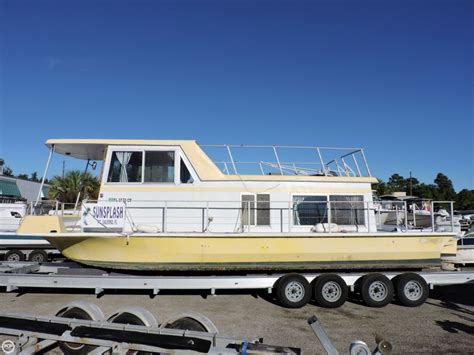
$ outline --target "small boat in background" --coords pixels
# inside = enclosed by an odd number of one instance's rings
[[[457,242],[458,246],[458,251],[456,256],[452,256],[444,258],[443,259],[444,262],[448,262],[457,265],[469,265],[474,264],[474,232],[469,232],[462,236]]]
[[[25,216],[27,208],[26,202],[21,200],[14,202],[0,202],[0,234],[7,232],[15,232],[20,224],[21,219]]]
[[[27,213],[27,205],[26,201],[19,200],[17,201],[11,201],[0,203],[0,255],[4,254],[4,261],[24,261],[27,255],[29,260],[40,261],[46,261],[47,257],[46,249],[53,249],[49,243],[43,238],[39,236],[23,235],[17,235],[17,231],[22,219]]]
[[[451,202],[439,202],[414,196],[406,196],[405,193],[395,193],[391,195],[385,195],[378,197],[374,197],[375,211],[377,224],[377,228],[382,231],[389,231],[398,229],[436,231],[449,231],[453,230],[460,238],[462,234],[460,221],[460,217],[449,213],[448,209],[454,210]]]

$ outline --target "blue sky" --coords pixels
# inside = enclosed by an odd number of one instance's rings
[[[0,155],[16,173],[42,172],[47,155],[43,142],[48,138],[161,138],[196,139],[201,143],[213,144],[228,143],[339,146],[365,146],[373,174],[386,180],[395,171],[407,177],[410,172],[423,182],[432,182],[437,172],[443,172],[453,180],[456,189],[474,188],[474,153],[473,100],[474,96],[473,43],[474,3],[469,1],[96,1],[0,1],[1,61],[0,84]],[[59,173],[61,158],[57,158],[51,174]]]

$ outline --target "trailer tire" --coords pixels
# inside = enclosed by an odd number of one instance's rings
[[[209,333],[219,333],[217,328],[211,320],[203,315],[199,313],[191,311],[187,311],[176,316],[171,317],[160,325],[159,329],[167,329],[165,328],[186,330],[199,331]]]
[[[140,307],[124,307],[115,312],[107,318],[107,322],[123,324],[137,325],[141,325],[149,327],[158,327],[158,322],[154,316],[149,311],[144,308]]]
[[[29,254],[28,259],[28,261],[40,263],[43,263],[48,261],[48,255],[45,251],[37,249],[38,250],[34,250]]]
[[[397,298],[400,303],[405,306],[411,307],[415,307],[419,306],[425,302],[428,297],[429,293],[429,288],[424,278],[419,275],[415,273],[405,273],[400,275],[395,278],[394,282]]]
[[[111,322],[112,323],[124,324],[135,325],[145,325],[142,320],[137,317],[136,315],[126,312],[124,312],[115,317]]]
[[[4,261],[9,262],[17,262],[24,261],[25,259],[25,255],[22,251],[15,249],[11,250],[10,250],[5,254]]]
[[[90,353],[91,351],[95,349],[95,346],[76,343],[64,342],[60,342],[59,345],[60,348],[63,353],[69,355],[82,355]],[[84,310],[78,307],[73,307],[66,310],[58,316],[60,317],[87,320],[92,320],[92,317]]]
[[[392,283],[389,278],[382,274],[375,273],[363,276],[360,282],[360,290],[362,298],[366,305],[370,307],[384,307],[392,301],[394,293],[394,288]]]
[[[324,274],[317,277],[313,282],[313,294],[316,301],[320,306],[327,308],[336,308],[342,306],[347,300],[349,291],[347,286],[345,282],[339,275],[335,274]]]
[[[297,274],[289,274],[281,277],[276,283],[276,293],[279,303],[283,306],[287,308],[301,308],[309,302],[311,298],[311,287],[309,283],[306,278],[301,275]]]

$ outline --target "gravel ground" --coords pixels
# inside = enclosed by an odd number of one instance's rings
[[[275,304],[269,297],[248,293],[228,293],[205,297],[196,293],[164,293],[153,298],[143,293],[114,293],[108,292],[97,298],[94,294],[72,292],[68,293],[45,293],[51,291],[18,293],[0,293],[0,310],[10,312],[21,312],[33,315],[53,315],[62,305],[74,300],[84,300],[96,303],[107,315],[122,306],[135,305],[145,307],[161,321],[187,310],[191,310],[204,314],[214,322],[221,334],[250,339],[263,337],[266,344],[282,345],[302,348],[304,354],[323,353],[323,349],[307,323],[307,319],[312,315],[316,315],[340,352],[347,353],[350,342],[357,339],[364,340],[371,349],[375,349],[375,335],[381,337],[392,343],[394,354],[419,353],[474,353],[474,284],[467,285],[439,287],[432,291],[426,303],[420,307],[408,308],[395,304],[379,309],[370,308],[361,304],[356,300],[351,300],[339,309],[324,309],[312,304],[299,309],[285,309]]]

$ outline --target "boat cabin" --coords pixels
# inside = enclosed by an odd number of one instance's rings
[[[280,146],[201,146],[196,141],[184,140],[125,140],[51,139],[46,142],[51,151],[91,162],[102,159],[101,185],[98,201],[84,201],[82,217],[87,216],[95,220],[81,224],[83,231],[148,232],[209,232],[230,233],[243,232],[264,233],[350,232],[360,231],[375,232],[376,228],[372,200],[371,184],[378,182],[371,174],[363,150],[359,148],[335,148]],[[122,216],[118,223],[114,223],[115,213]],[[115,208],[125,207],[125,213],[121,215]],[[93,209],[99,206],[110,209]]]

